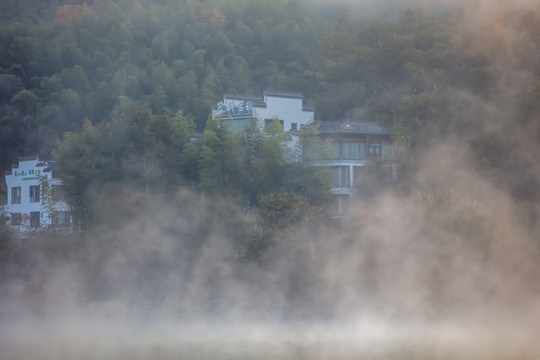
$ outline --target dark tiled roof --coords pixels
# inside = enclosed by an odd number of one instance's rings
[[[260,107],[266,107],[266,105],[262,96],[252,96],[246,95],[228,94],[224,94],[224,99],[236,100],[243,101],[251,101],[253,104],[253,106]]]
[[[238,100],[241,101],[253,101],[253,106],[258,107],[266,107],[266,103],[264,101],[265,96],[277,97],[286,98],[292,98],[303,99],[303,94],[301,93],[286,92],[274,91],[264,91],[263,96],[244,95],[232,94],[224,94],[224,99]],[[306,106],[305,110],[313,110],[307,107]]]
[[[390,135],[390,131],[388,129],[376,122],[360,121],[342,120],[344,121],[319,121],[319,132],[322,134],[342,133],[359,134],[384,135]]]
[[[264,94],[266,96],[280,97],[291,98],[298,98],[303,99],[303,94],[301,93],[284,92],[274,91],[265,91]]]
[[[19,157],[19,161],[37,160],[39,160],[39,156],[37,155],[33,156],[31,156]]]

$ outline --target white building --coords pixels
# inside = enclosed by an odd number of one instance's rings
[[[303,95],[296,93],[274,92],[265,91],[262,97],[252,96],[234,95],[226,94],[221,102],[212,108],[212,118],[221,118],[227,125],[229,130],[236,130],[251,126],[252,119],[256,119],[258,129],[264,129],[264,126],[272,122],[274,118],[278,118],[285,132],[294,131],[298,130],[303,125],[307,124],[313,120],[314,116],[314,109],[305,107],[303,103]]]
[[[18,164],[13,165],[11,171],[6,172],[5,179],[7,191],[7,204],[2,207],[9,220],[9,224],[18,231],[27,231],[42,228],[67,227],[70,223],[70,213],[60,179],[54,177],[54,161],[41,161],[36,157],[21,158]]]

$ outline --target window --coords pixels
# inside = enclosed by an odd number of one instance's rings
[[[14,204],[20,204],[21,202],[21,187],[12,187],[11,192],[11,203]]]
[[[70,223],[70,216],[69,212],[63,211],[53,211],[51,214],[51,224],[56,225],[69,225]]]
[[[369,146],[369,153],[370,157],[380,157],[381,155],[381,144],[379,143],[370,143]]]
[[[332,181],[332,187],[348,187],[350,183],[349,180],[349,166],[339,166],[335,167],[331,167]]]
[[[296,123],[291,123],[291,131],[295,131],[298,130],[298,124]]]
[[[30,212],[30,227],[36,228],[40,226],[40,212]]]
[[[22,217],[21,213],[11,213],[11,225],[15,226],[23,224],[22,223]]]
[[[38,185],[34,186],[30,186],[29,188],[30,190],[29,192],[30,198],[30,202],[34,203],[40,201],[40,186]]]
[[[343,159],[352,160],[358,160],[365,159],[365,145],[364,143],[356,142],[344,142],[342,145],[342,149]]]
[[[57,201],[66,201],[67,197],[64,189],[62,185],[52,185],[51,188],[51,193],[52,201],[56,202]]]

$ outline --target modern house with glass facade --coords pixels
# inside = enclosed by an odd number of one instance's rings
[[[61,180],[54,177],[55,163],[51,161],[41,161],[36,157],[20,158],[19,163],[13,165],[11,170],[5,173],[5,182],[7,190],[7,202],[3,207],[3,211],[8,217],[8,222],[15,230],[28,231],[44,228],[67,227],[70,223],[70,212],[66,200]]]
[[[333,205],[330,211],[330,216],[336,218],[342,218],[347,216],[351,199],[357,197],[369,196],[375,188],[396,178],[397,172],[394,147],[390,138],[390,131],[376,122],[345,120],[343,121],[319,121],[318,126],[318,142],[307,139],[303,145],[303,159],[311,165],[325,167],[330,171],[331,181],[331,192],[333,196]]]

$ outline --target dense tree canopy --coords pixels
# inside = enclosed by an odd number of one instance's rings
[[[467,39],[475,39],[474,30],[461,25],[466,15],[457,10],[440,11],[435,7],[428,11],[403,4],[390,12],[381,5],[367,12],[367,7],[296,0],[175,1],[109,0],[37,1],[3,1],[0,8],[0,170],[7,170],[20,156],[40,154],[41,159],[54,157],[83,220],[91,208],[87,197],[94,187],[121,181],[150,194],[185,185],[206,196],[230,196],[248,210],[264,195],[285,189],[301,193],[316,203],[324,198],[317,189],[324,188],[325,179],[306,168],[287,164],[282,135],[252,129],[241,134],[227,132],[220,124],[208,119],[211,107],[226,93],[260,94],[265,89],[303,92],[308,102],[315,104],[317,121],[357,117],[379,121],[389,127],[396,144],[406,151],[402,154],[399,175],[405,182],[416,167],[417,152],[448,136],[461,137],[478,158],[478,167],[493,174],[530,168],[530,159],[512,160],[510,148],[520,145],[520,137],[507,138],[508,126],[519,123],[527,137],[539,142],[537,115],[539,71],[537,62],[540,15],[534,11],[517,11],[512,15],[523,40],[507,53],[517,54],[514,59],[506,53],[490,58],[489,48],[471,47]],[[537,174],[531,172],[522,179],[509,181],[514,196],[540,196],[534,185]],[[475,130],[490,128],[489,135]],[[511,64],[513,73],[500,64]]]

